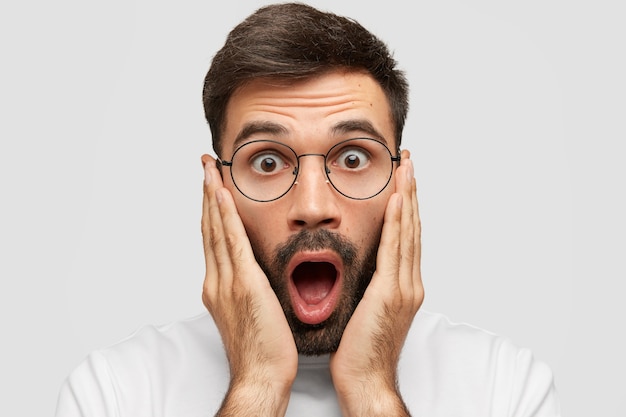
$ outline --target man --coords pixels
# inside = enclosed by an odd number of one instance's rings
[[[384,44],[354,21],[298,4],[264,6],[234,29],[214,59],[206,77],[203,98],[217,158],[202,156],[205,175],[202,227],[206,262],[203,301],[210,314],[161,328],[145,328],[119,344],[92,354],[70,377],[60,393],[57,416],[274,416],[279,415],[310,416],[556,416],[560,414],[549,369],[503,339],[469,326],[453,325],[441,316],[419,311],[424,295],[420,272],[420,225],[410,152],[399,150],[407,110],[408,84]]]

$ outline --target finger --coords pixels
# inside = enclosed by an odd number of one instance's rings
[[[202,207],[201,226],[206,268],[206,274],[209,275],[216,273],[216,267],[212,244],[210,229],[209,208],[209,199],[206,186],[203,182],[203,198]]]
[[[213,314],[213,308],[215,301],[218,297],[218,271],[217,264],[211,241],[210,234],[208,230],[209,225],[208,214],[209,207],[208,196],[205,185],[203,188],[204,192],[203,199],[202,231],[204,251],[205,261],[205,275],[203,283],[202,298],[203,303],[211,314]]]
[[[414,272],[413,276],[421,279],[419,272],[420,271],[421,255],[421,223],[419,213],[419,206],[417,198],[416,180],[415,180],[414,173],[411,177],[411,197],[410,197],[412,208],[412,214],[414,227],[415,229],[413,233],[413,244],[415,249],[415,253]],[[411,155],[410,151],[404,148],[401,152],[401,160],[410,159]]]
[[[222,188],[217,191],[217,196],[221,218],[225,235],[225,241],[232,263],[234,273],[244,278],[251,275],[245,272],[256,262],[253,251],[242,220],[237,210],[232,194],[226,188]]]
[[[399,193],[395,193],[389,199],[384,216],[384,220],[379,247],[377,255],[376,268],[376,273],[370,286],[382,283],[380,289],[375,292],[384,291],[389,289],[398,290],[398,272],[400,261],[400,234],[403,200],[403,195]]]
[[[415,250],[413,268],[413,273],[414,287],[419,289],[421,292],[421,297],[423,300],[424,292],[421,274],[421,221],[419,213],[419,203],[417,197],[417,189],[415,177],[412,182],[412,208],[414,215],[414,223],[415,227],[414,236],[414,244]]]
[[[211,177],[210,189],[214,189],[215,196],[214,200],[216,204],[210,204],[212,210],[217,210],[219,213],[219,219],[221,226],[221,241],[219,250],[225,250],[228,254],[227,258],[228,262],[223,265],[219,272],[231,274],[235,277],[247,278],[250,274],[246,273],[256,262],[248,236],[232,196],[229,190],[223,187],[221,176],[213,161],[209,161],[207,165],[211,166],[208,171]],[[219,266],[221,264],[221,257],[216,257]],[[217,244],[213,245],[217,248]]]
[[[228,249],[225,240],[225,233],[217,197],[218,190],[224,189],[220,174],[215,165],[215,160],[207,155],[205,166],[205,193],[207,197],[208,205],[208,232],[210,248],[213,254],[215,262],[214,275],[212,282],[212,288],[219,288],[223,291],[229,291],[232,285],[232,263]]]
[[[409,158],[402,160],[402,164],[397,180],[397,192],[401,193],[405,202],[402,209],[400,236],[401,245],[400,250],[399,281],[400,288],[403,294],[411,294],[414,286],[413,279],[415,257],[415,223],[412,187],[414,177],[414,173],[412,161]]]
[[[209,198],[207,188],[207,184],[209,180],[206,173],[206,164],[211,158],[210,156],[205,154],[201,158],[204,176],[203,187],[203,196],[201,222],[201,230],[203,241],[206,267],[207,271],[206,274],[211,275],[216,272],[215,260],[212,248],[210,228],[209,207]]]
[[[207,165],[211,164],[212,158],[207,155],[202,155],[202,161],[204,174],[203,189],[203,198],[201,228],[203,241],[206,269],[202,297],[205,306],[212,312],[212,306],[217,293],[218,285],[218,278],[219,274],[213,244],[213,240],[212,235],[215,233],[210,230],[214,225],[215,221],[211,221],[210,216],[210,193],[209,188],[210,178],[210,174],[207,170]]]

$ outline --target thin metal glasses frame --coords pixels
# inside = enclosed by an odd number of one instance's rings
[[[365,200],[373,198],[382,192],[388,185],[391,180],[393,172],[393,162],[400,162],[401,158],[399,154],[393,155],[388,147],[382,142],[373,138],[361,137],[343,140],[332,146],[326,154],[314,153],[306,153],[298,155],[293,148],[286,144],[275,140],[265,139],[254,140],[246,143],[238,147],[234,152],[230,161],[223,160],[219,158],[217,160],[218,166],[229,167],[233,183],[239,192],[247,198],[253,201],[260,202],[270,202],[275,201],[281,198],[289,192],[297,182],[299,172],[300,158],[307,156],[319,156],[324,158],[324,165],[327,182],[340,194],[347,198],[355,200]],[[247,145],[259,142],[265,142],[274,143],[286,147],[295,155],[297,162],[293,172],[294,177],[292,182],[285,192],[274,198],[268,199],[261,199],[253,198],[246,194],[239,186],[233,175],[232,165],[238,151]],[[346,194],[337,188],[330,177],[331,172],[327,163],[327,158],[332,152],[336,148],[348,142],[357,140],[370,140],[378,143],[386,149],[392,162],[389,176],[383,187],[379,191],[372,195],[367,197],[353,197]]]

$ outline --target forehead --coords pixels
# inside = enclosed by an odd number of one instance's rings
[[[226,120],[222,143],[225,156],[231,154],[237,146],[254,139],[270,139],[283,141],[295,148],[305,146],[309,150],[331,146],[338,141],[357,136],[373,137],[384,142],[391,148],[395,147],[394,132],[390,108],[387,98],[379,84],[368,74],[360,72],[332,71],[303,81],[293,82],[265,79],[256,79],[239,88],[230,99],[226,111]]]

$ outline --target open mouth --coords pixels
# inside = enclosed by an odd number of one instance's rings
[[[298,254],[292,259],[289,287],[292,305],[296,315],[301,322],[309,324],[319,324],[328,318],[334,310],[337,302],[342,272],[342,263],[339,257],[333,252],[327,253],[315,252],[306,254]]]
[[[292,279],[300,298],[310,305],[317,305],[328,296],[335,284],[337,277],[337,272],[333,264],[326,262],[303,262],[295,268],[292,275]]]

